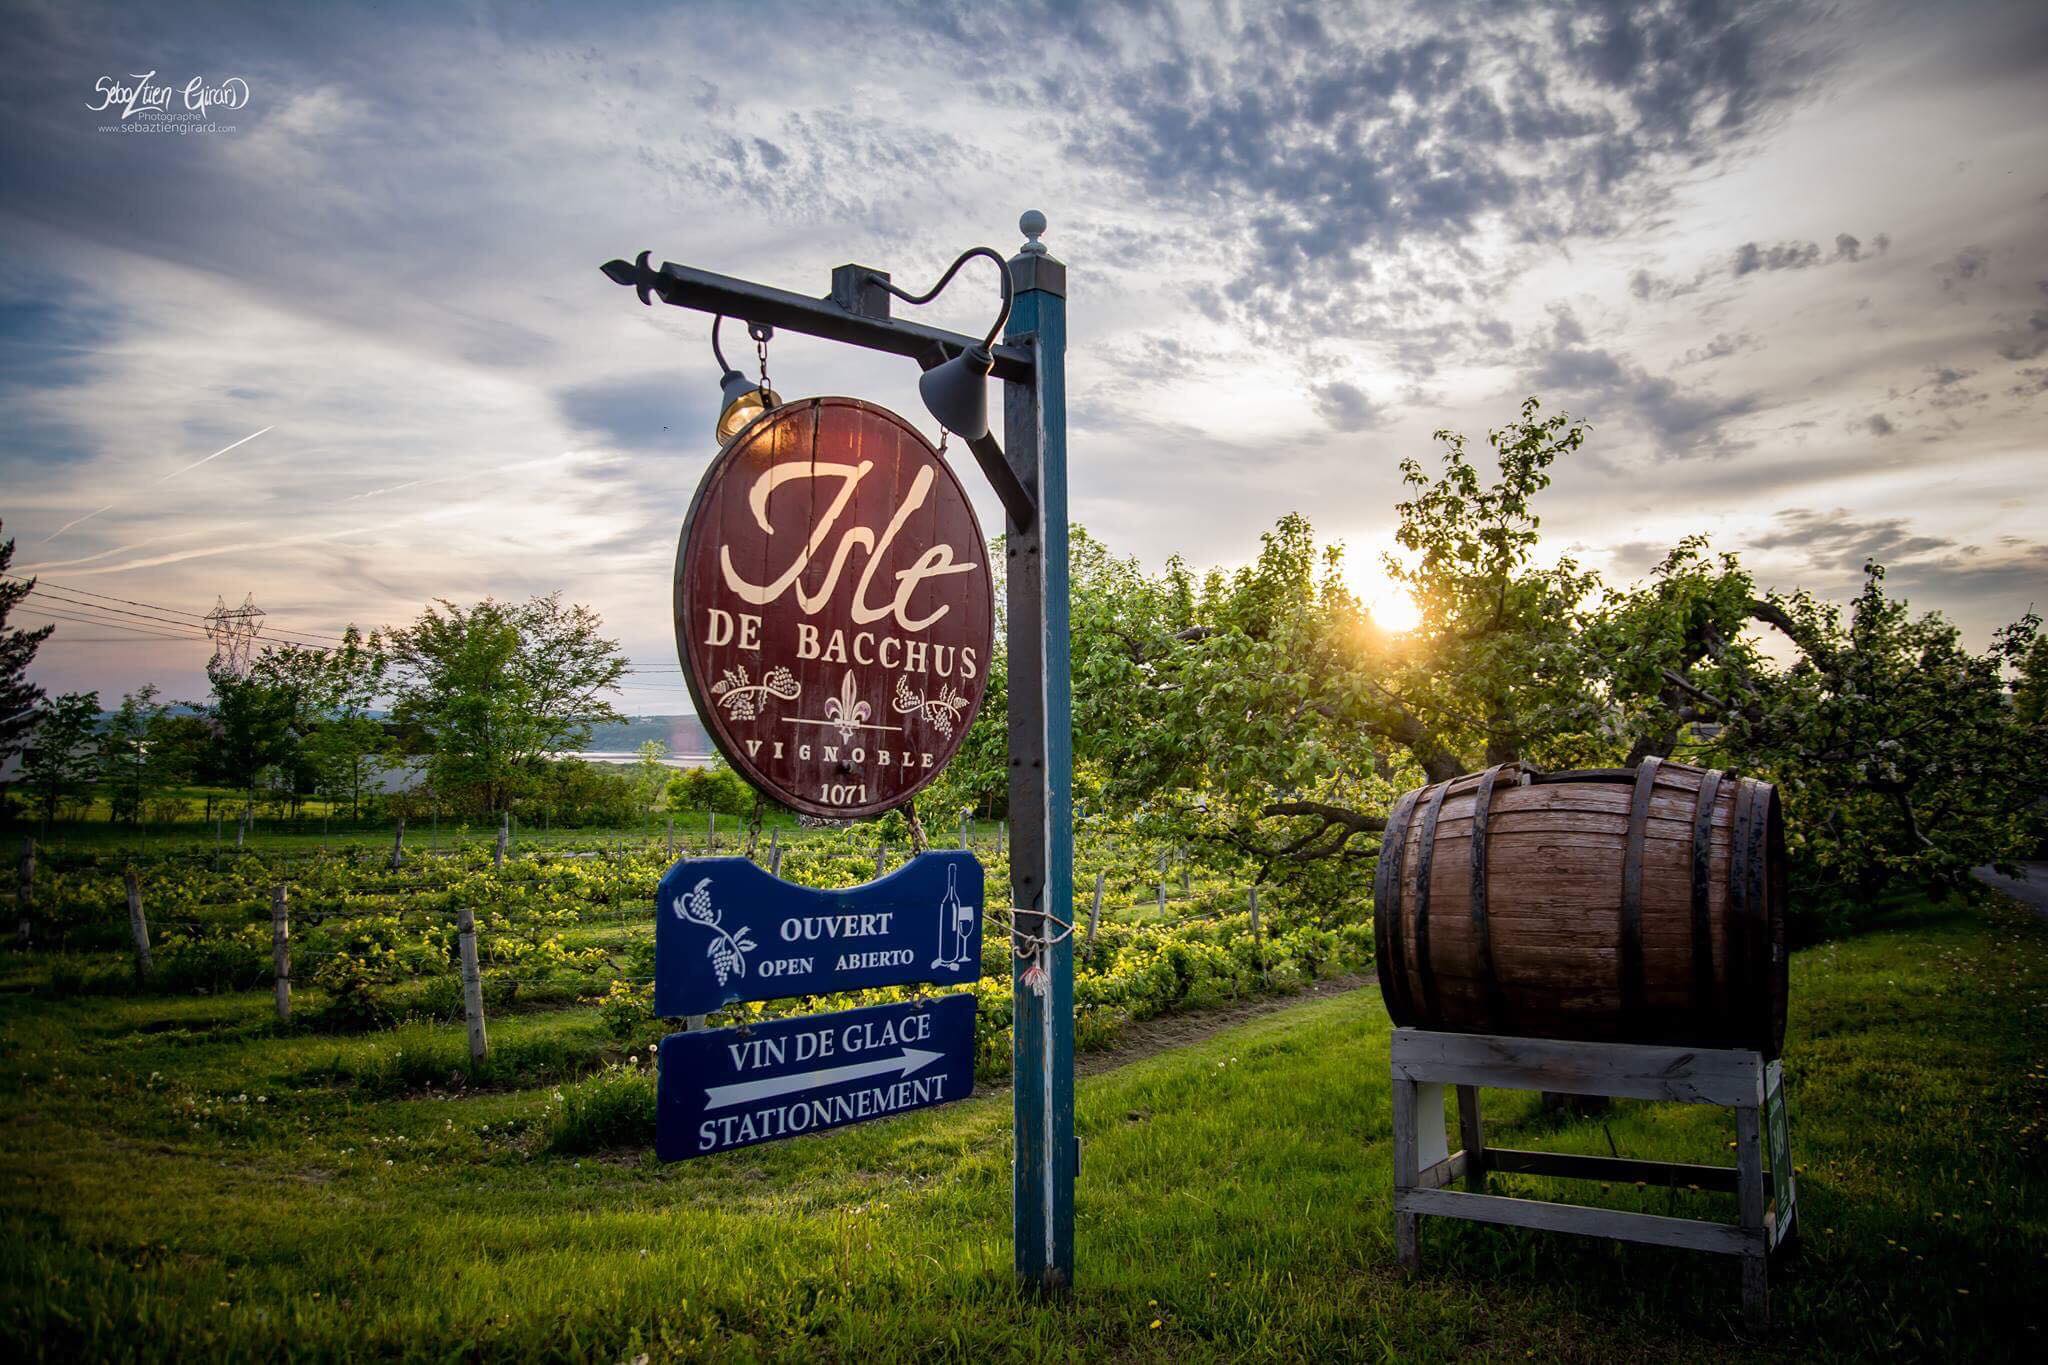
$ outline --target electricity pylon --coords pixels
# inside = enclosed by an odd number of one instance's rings
[[[253,594],[246,594],[244,602],[238,609],[227,609],[224,600],[218,597],[215,609],[205,617],[207,635],[216,647],[208,670],[240,679],[248,670],[253,642],[260,629],[265,613],[253,604]]]

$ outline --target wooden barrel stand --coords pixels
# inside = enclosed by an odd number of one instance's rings
[[[1419,1219],[1425,1214],[1729,1254],[1741,1258],[1743,1315],[1754,1329],[1768,1325],[1768,1261],[1796,1226],[1796,1196],[1780,1063],[1750,1049],[1709,1049],[1520,1038],[1396,1028],[1391,1045],[1394,1134],[1394,1201],[1397,1255],[1407,1269],[1420,1265]],[[1484,1142],[1477,1092],[1480,1086],[1725,1106],[1735,1111],[1737,1164],[1733,1168],[1487,1147]],[[1731,1224],[1482,1193],[1488,1171],[1681,1187],[1735,1194],[1739,1219]],[[1457,1087],[1461,1151],[1447,1151],[1444,1086]],[[1462,1177],[1466,1191],[1444,1188]]]

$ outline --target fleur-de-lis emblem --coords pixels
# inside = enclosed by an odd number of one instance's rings
[[[835,725],[843,741],[851,742],[861,724],[872,714],[869,703],[858,698],[855,678],[850,670],[845,674],[838,696],[827,698],[824,709],[827,720]]]

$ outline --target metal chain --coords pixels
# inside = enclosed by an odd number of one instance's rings
[[[767,359],[767,343],[772,335],[772,329],[761,324],[749,324],[749,334],[756,342],[759,367],[759,389],[764,395],[770,388]]]

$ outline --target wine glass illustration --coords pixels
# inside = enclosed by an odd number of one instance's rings
[[[957,886],[958,865],[949,865],[946,891],[940,907],[939,922],[939,956],[932,964],[932,968],[957,969],[965,964],[976,908],[961,901]]]

